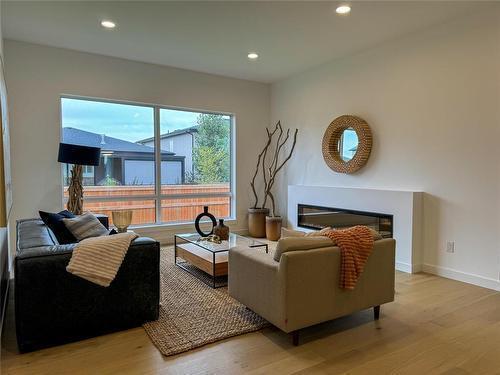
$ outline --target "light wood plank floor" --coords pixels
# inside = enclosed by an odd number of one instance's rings
[[[374,322],[370,310],[307,329],[303,333],[302,344],[296,348],[291,345],[289,336],[273,328],[233,338],[173,357],[163,357],[152,344],[143,329],[139,328],[23,355],[16,354],[12,323],[12,307],[9,313],[1,356],[1,374],[237,374],[241,373],[262,374],[434,374],[500,374],[500,293],[490,290],[426,274],[411,275],[397,272],[396,301],[383,306],[380,321]]]

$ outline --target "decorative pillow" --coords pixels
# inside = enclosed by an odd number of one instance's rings
[[[333,228],[329,227],[327,227],[317,231],[318,230],[308,232],[290,229],[284,228],[282,228],[281,235],[282,238],[293,237],[309,237],[320,236],[324,236],[325,232],[330,230]]]
[[[91,213],[87,212],[82,215],[72,218],[67,218],[63,219],[64,224],[66,227],[73,235],[78,241],[88,238],[92,237],[96,237],[109,234],[109,232],[103,224]]]
[[[307,237],[304,236],[300,237],[291,237],[283,238],[279,240],[274,254],[274,260],[279,262],[282,254],[286,252],[292,251],[307,250],[318,248],[335,246],[333,242],[330,238],[323,236],[313,236]]]
[[[332,228],[331,227],[327,227],[317,231],[313,231],[305,233],[305,237],[309,237],[324,236],[326,232],[332,230]]]
[[[285,252],[291,251],[306,250],[325,247],[337,246],[336,242],[328,237],[325,236],[325,232],[333,228],[328,227],[321,230],[308,233],[294,230],[290,230],[283,228],[286,231],[281,234],[288,234],[288,236],[283,236],[278,242],[274,255],[274,261],[280,261],[281,255]],[[372,233],[374,242],[383,238],[378,231],[371,228],[369,228]]]
[[[76,216],[74,214],[66,210],[56,213],[48,213],[50,212],[39,211],[39,215],[42,220],[51,230],[54,234],[59,244],[69,244],[77,242],[77,239],[73,235],[66,227],[63,221],[64,218],[73,218]]]
[[[281,238],[296,237],[304,237],[306,233],[302,231],[284,228],[282,228],[281,231]]]
[[[372,233],[374,241],[380,240],[383,239],[382,235],[377,231],[371,228],[369,228]]]

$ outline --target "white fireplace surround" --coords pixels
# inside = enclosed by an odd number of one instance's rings
[[[422,265],[422,192],[371,189],[363,188],[353,188],[318,186],[289,185],[288,190],[288,199],[287,222],[288,227],[299,229],[297,225],[297,214],[298,204],[306,204],[387,214],[393,215],[393,235],[396,240],[396,269],[404,272],[413,273],[421,271]]]

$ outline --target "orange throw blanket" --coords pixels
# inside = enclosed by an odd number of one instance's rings
[[[351,228],[340,230],[333,230],[327,231],[324,235],[328,237],[334,241],[341,251],[340,288],[354,290],[358,279],[363,271],[367,260],[373,249],[374,240],[372,230],[365,226],[356,226]]]

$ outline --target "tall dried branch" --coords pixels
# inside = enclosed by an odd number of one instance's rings
[[[279,124],[279,132],[278,137],[276,141],[276,146],[274,149],[274,155],[271,164],[270,163],[270,167],[271,169],[273,165],[277,164],[279,153],[278,155],[279,149],[278,151],[278,146],[283,135],[283,130],[280,123]],[[288,135],[289,131],[289,129],[287,132]]]
[[[287,142],[289,138],[290,134],[290,129],[287,129],[286,137],[280,145],[279,141],[278,139],[277,146],[275,152],[275,157],[273,165],[271,165],[269,169],[270,172],[270,174],[272,170],[273,175],[276,171],[278,165],[279,157],[282,148]]]
[[[264,186],[264,201],[262,207],[265,207],[266,201],[266,197],[267,185],[268,185],[265,170],[266,158],[269,146],[267,146],[264,151],[262,161],[263,182]],[[271,134],[267,128],[266,127],[266,131],[268,136],[269,145],[271,144],[272,138]]]
[[[275,177],[275,176],[284,166],[292,156],[294,149],[296,145],[298,130],[297,128],[294,133],[294,139],[292,145],[292,146],[288,155],[278,168],[274,171],[273,178]]]
[[[256,169],[252,179],[250,183],[254,197],[255,202],[252,208],[257,208],[259,199],[258,195],[256,191],[255,185],[255,181],[258,173],[261,160],[261,159],[264,152],[263,150],[258,156],[258,159]]]
[[[271,211],[270,213],[273,218],[275,215],[275,200],[274,196],[271,191],[268,191],[267,195],[269,196],[271,203]]]
[[[276,177],[278,173],[290,159],[292,156],[296,145],[297,139],[298,129],[296,129],[294,133],[293,142],[288,154],[286,158],[280,163],[277,161],[273,169],[272,164],[269,170],[269,179],[266,184],[265,199],[269,196],[272,206],[271,216],[275,216],[275,201],[274,196],[272,193],[272,189],[276,180]],[[284,146],[288,140],[289,130],[285,139],[281,144],[277,144],[277,148],[275,152],[276,159],[279,160],[279,154]]]
[[[266,127],[266,131],[268,136],[268,144],[264,151],[262,159],[262,171],[264,187],[264,200],[262,205],[262,209],[266,207],[267,200],[268,180],[266,176],[266,159],[269,148],[272,142],[272,140],[274,136],[279,129],[281,129],[281,125],[280,121],[278,121],[273,131],[274,132],[269,132],[269,131]]]
[[[283,136],[283,130],[280,123],[279,133],[276,140],[276,144],[273,148],[274,154],[270,164],[267,170],[268,176],[266,182],[271,181],[275,168],[276,169],[279,159],[279,154],[283,146],[287,141],[289,137],[289,130],[288,128],[286,136],[283,142],[280,142]],[[268,184],[265,187],[264,206],[267,202],[267,198],[270,197],[267,193],[269,191]],[[266,171],[263,169],[264,178],[266,178]]]
[[[268,148],[269,148],[272,141],[272,138],[278,129],[278,127],[282,127],[278,121],[273,132],[269,132],[269,128],[265,128],[268,136],[268,139],[261,153],[259,153],[256,168],[252,179],[250,184],[251,186],[255,201],[253,208],[258,208],[259,197],[256,191],[255,185],[255,181],[259,171],[260,164],[265,165],[265,159],[267,152]],[[264,191],[264,195],[267,189],[267,181],[265,179]],[[265,205],[261,206],[265,208]]]

